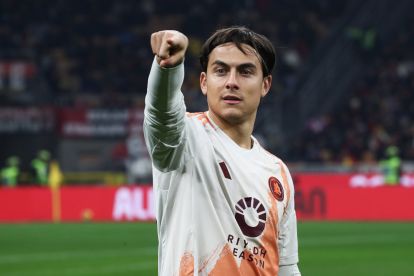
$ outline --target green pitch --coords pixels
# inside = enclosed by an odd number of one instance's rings
[[[147,223],[105,223],[99,224],[91,223],[79,224],[36,224],[0,225],[0,275],[9,276],[72,276],[82,275],[86,276],[101,275],[156,275],[157,268],[156,225]]]
[[[156,225],[152,223],[81,223],[79,224],[0,224],[0,275],[11,276],[41,275],[46,276],[82,275],[86,276],[101,275],[143,275],[147,276],[156,275],[157,257]],[[321,276],[328,275],[342,276],[375,275],[414,275],[414,223],[364,223],[300,222],[298,226],[301,258],[300,268],[304,276],[309,275]]]

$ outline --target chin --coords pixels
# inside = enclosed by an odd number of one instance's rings
[[[221,115],[222,118],[226,121],[233,124],[237,124],[243,122],[245,117],[243,113],[239,111],[226,111],[228,112],[223,112]]]

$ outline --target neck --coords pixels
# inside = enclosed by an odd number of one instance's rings
[[[216,125],[218,125],[223,131],[226,134],[237,144],[241,147],[247,149],[252,149],[252,139],[251,137],[253,130],[255,118],[249,120],[245,120],[240,122],[230,122],[223,119],[217,116],[213,112],[209,112],[209,115]]]

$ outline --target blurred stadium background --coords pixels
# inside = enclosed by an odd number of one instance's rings
[[[153,57],[149,45],[150,34],[161,29],[178,29],[190,37],[190,45],[185,63],[187,68],[183,89],[189,111],[206,110],[205,101],[199,90],[198,53],[202,43],[215,29],[231,25],[245,25],[269,37],[277,48],[278,56],[272,91],[263,101],[255,129],[256,136],[269,150],[286,161],[295,179],[302,275],[414,275],[414,239],[412,234],[414,229],[414,63],[414,1],[399,1],[257,0],[228,1],[206,0],[194,1],[150,0],[132,1],[62,0],[20,1],[0,0],[0,163],[2,182],[0,189],[0,275],[156,275],[156,237],[151,185],[151,169],[142,136],[142,115],[147,78]],[[47,168],[47,175],[42,178],[42,168]]]

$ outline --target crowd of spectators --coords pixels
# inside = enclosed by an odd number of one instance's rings
[[[199,71],[198,56],[201,44],[216,28],[232,25],[245,25],[269,37],[276,46],[278,54],[277,66],[271,95],[282,93],[295,84],[298,71],[307,60],[314,47],[328,35],[337,20],[343,15],[347,1],[312,0],[308,1],[235,0],[227,1],[211,0],[189,1],[155,0],[129,1],[98,1],[94,0],[74,1],[24,1],[2,0],[0,4],[0,61],[26,60],[36,65],[37,81],[26,90],[35,96],[41,89],[44,103],[60,106],[113,107],[132,107],[142,104],[145,93],[148,73],[153,57],[149,45],[150,33],[166,28],[180,30],[190,37],[190,45],[186,61],[187,70],[183,88],[189,112],[205,108],[205,102],[199,90]],[[413,98],[414,82],[412,49],[414,36],[411,29],[407,28],[397,35],[393,44],[380,48],[370,63],[369,69],[355,84],[346,104],[338,112],[311,119],[307,128],[296,141],[285,159],[321,162],[352,163],[358,161],[374,161],[381,157],[381,152],[387,145],[394,144],[400,146],[403,159],[414,159],[414,103]],[[2,96],[1,105],[20,104]]]
[[[353,85],[342,104],[332,112],[309,120],[306,130],[295,143],[295,148],[291,153],[296,160],[341,164],[351,166],[362,162],[366,164],[374,164],[385,157],[387,148],[395,145],[402,160],[414,160],[414,54],[412,50],[414,46],[414,32],[413,27],[414,21],[411,17],[389,40],[371,49],[372,52],[358,51],[359,58],[366,63],[366,70]]]
[[[341,12],[343,5],[327,1],[270,1],[266,0],[224,1],[213,0],[187,1],[144,0],[140,1],[97,1],[93,0],[77,1],[44,1],[38,2],[5,0],[0,3],[1,16],[0,37],[2,42],[0,58],[22,58],[33,61],[38,69],[39,76],[44,82],[41,88],[49,92],[50,97],[45,99],[57,104],[68,105],[131,105],[131,98],[141,99],[145,93],[148,70],[153,58],[149,45],[150,33],[164,28],[180,30],[189,36],[191,41],[189,53],[187,57],[187,66],[195,70],[188,70],[185,88],[198,91],[198,56],[201,43],[217,28],[235,24],[243,24],[267,35],[277,45],[282,56],[281,63],[288,66],[279,70],[282,74],[286,74],[298,67],[307,56],[316,42],[327,33],[331,21],[335,20]]]

